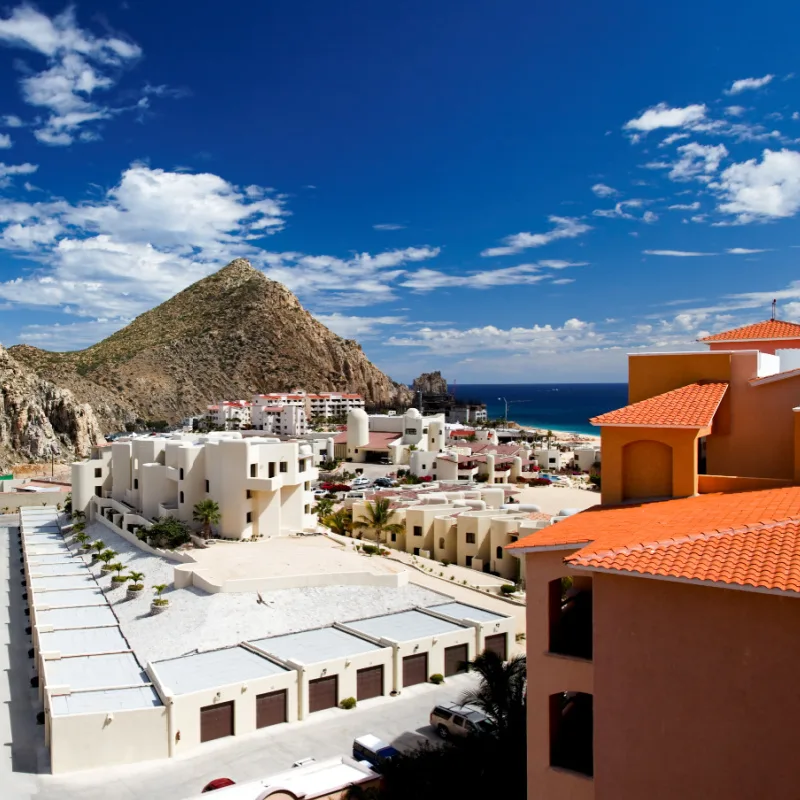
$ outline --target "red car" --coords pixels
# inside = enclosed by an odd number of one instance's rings
[[[211,781],[202,789],[202,793],[210,792],[215,790],[234,785],[236,784],[232,779],[223,777]]]

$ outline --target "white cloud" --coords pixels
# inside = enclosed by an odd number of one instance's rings
[[[0,125],[5,127],[16,128],[23,127],[24,123],[18,116],[14,115],[4,115],[0,120]]]
[[[404,316],[385,316],[375,317],[349,316],[336,312],[331,314],[315,314],[316,319],[341,337],[349,339],[364,337],[375,334],[381,326],[401,325],[406,321]]]
[[[751,222],[790,217],[800,209],[800,153],[786,149],[774,151],[768,149],[763,152],[761,161],[754,159],[732,165],[722,172],[717,183],[710,186],[718,192],[722,201],[717,207],[722,213],[736,215],[736,221],[742,224]]]
[[[673,164],[669,174],[670,179],[680,181],[695,179],[708,179],[707,176],[716,172],[722,159],[728,155],[728,149],[723,145],[702,145],[695,142],[677,147],[680,154],[679,160]]]
[[[618,194],[618,191],[615,189],[602,183],[597,183],[591,187],[594,194],[599,197],[603,198],[613,196]]]
[[[668,206],[668,210],[686,210],[690,211],[695,210],[699,210],[700,206],[700,201],[696,201],[688,204],[676,204]]]
[[[716,253],[710,252],[683,251],[677,250],[645,250],[643,254],[650,255],[672,257],[696,257],[717,255]]]
[[[383,231],[392,231],[404,229],[406,226],[402,224],[392,223],[382,223],[378,224],[374,224],[372,227],[376,230]]]
[[[759,78],[748,78],[736,80],[729,88],[725,90],[725,94],[730,95],[735,95],[744,91],[758,89],[770,83],[774,77],[771,73]]]
[[[505,237],[503,246],[490,248],[482,251],[481,255],[485,257],[491,257],[516,254],[526,249],[543,246],[560,239],[575,238],[591,230],[590,226],[575,218],[569,217],[549,216],[548,220],[555,226],[552,230],[545,233],[532,234],[528,232],[523,232]]]
[[[667,136],[658,146],[661,147],[669,146],[675,142],[690,137],[690,134],[686,133],[674,133]]]
[[[645,223],[650,224],[655,223],[659,218],[657,214],[651,211],[646,211],[643,216],[642,219]]]
[[[40,142],[54,146],[70,145],[77,137],[85,141],[96,137],[96,133],[79,137],[79,130],[83,127],[109,118],[125,109],[112,107],[95,99],[98,93],[113,88],[122,70],[137,60],[143,54],[138,45],[113,35],[98,37],[79,26],[72,7],[51,18],[28,5],[20,5],[11,11],[10,16],[0,19],[0,41],[10,47],[24,48],[45,57],[46,68],[37,72],[26,65],[19,79],[23,100],[31,106],[45,111],[46,118],[37,121],[34,134]],[[18,117],[5,117],[5,124],[18,127],[23,123]]]
[[[742,248],[738,247],[736,248],[730,248],[725,251],[729,254],[741,255],[756,254],[766,252],[770,252],[770,249],[758,249]]]
[[[639,220],[648,223],[655,222],[659,217],[652,212],[645,212],[641,218],[631,213],[628,209],[632,209],[641,208],[646,201],[636,198],[630,200],[622,201],[615,204],[614,208],[608,209],[599,209],[593,210],[592,214],[598,217],[614,219]]]
[[[704,118],[708,108],[703,104],[695,104],[680,108],[673,108],[662,102],[648,109],[638,117],[628,121],[623,127],[625,130],[645,133],[662,128],[681,128]]]
[[[728,116],[739,117],[743,115],[746,110],[743,106],[737,105],[733,105],[725,108],[725,112]]]
[[[0,134],[0,149],[7,149],[11,148],[13,143],[10,136],[7,134]]]

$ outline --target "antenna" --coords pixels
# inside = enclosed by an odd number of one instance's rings
[[[771,319],[774,321],[776,318],[776,309],[777,299],[773,299],[772,304],[772,308]]]

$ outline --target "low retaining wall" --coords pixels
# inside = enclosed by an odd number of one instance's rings
[[[188,554],[180,551],[167,550],[153,547],[137,538],[136,536],[125,529],[118,527],[101,515],[97,515],[96,520],[100,522],[112,531],[144,552],[170,560],[182,563],[195,563],[195,559]]]
[[[739,492],[780,488],[794,485],[792,481],[783,479],[712,475],[698,475],[698,494],[722,492]]]
[[[405,586],[408,582],[408,573],[404,571],[396,573],[345,572],[333,573],[318,573],[259,577],[243,579],[229,579],[216,584],[208,576],[208,570],[198,569],[192,566],[187,565],[174,568],[174,588],[184,588],[192,585],[209,593],[228,592],[265,592],[282,589],[346,585],[351,586],[361,585],[394,588]]]
[[[0,509],[4,507],[14,511],[20,507],[32,507],[48,505],[55,506],[60,503],[62,506],[66,498],[66,493],[59,491],[47,491],[45,492],[4,492],[0,493]]]

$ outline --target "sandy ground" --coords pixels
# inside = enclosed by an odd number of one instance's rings
[[[396,573],[403,571],[402,567],[383,558],[362,556],[324,536],[298,536],[294,537],[280,537],[247,544],[219,542],[204,550],[194,550],[192,555],[203,569],[210,571],[205,575],[216,584],[226,579],[265,577],[280,575],[314,574],[336,572]]]
[[[557,514],[560,510],[568,508],[576,508],[582,510],[600,503],[600,493],[588,490],[563,486],[544,486],[540,487],[515,487],[514,499],[521,504],[537,504],[544,513]]]
[[[333,587],[290,589],[264,593],[266,605],[257,604],[255,593],[221,593],[210,595],[193,587],[177,590],[172,586],[174,564],[158,557],[148,555],[98,522],[87,528],[93,539],[100,538],[119,554],[118,561],[126,565],[126,569],[145,573],[144,583],[149,588],[162,582],[170,585],[163,595],[171,601],[167,612],[154,617],[149,615],[152,590],[134,600],[125,600],[125,588],[110,590],[107,595],[119,619],[123,632],[142,663],[172,657],[199,650],[209,650],[246,640],[296,631],[419,606],[427,606],[448,601],[447,586],[442,586],[442,593],[414,585],[398,588],[360,587]],[[98,565],[91,570],[103,588],[111,585],[110,575],[101,576]],[[229,545],[248,550],[257,545]]]

